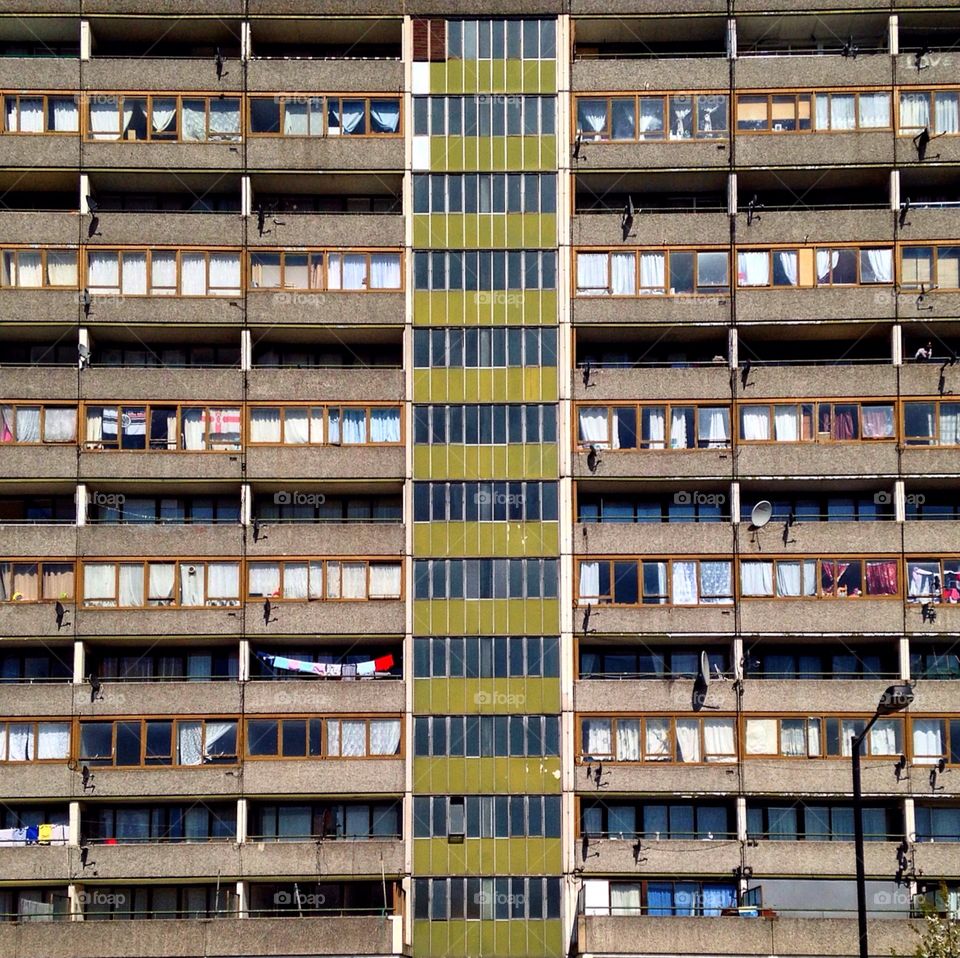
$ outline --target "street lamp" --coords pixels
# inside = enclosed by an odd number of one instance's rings
[[[911,686],[904,684],[889,686],[881,696],[875,713],[860,733],[851,740],[852,773],[853,783],[857,896],[859,944],[859,958],[868,958],[868,947],[865,878],[863,819],[860,758],[862,745],[868,733],[879,718],[901,711],[913,702],[914,694]]]

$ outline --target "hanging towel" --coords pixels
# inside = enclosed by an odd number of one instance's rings
[[[38,842],[39,834],[39,826],[33,825],[26,828],[26,842],[29,844],[33,844]]]
[[[374,660],[359,662],[356,666],[357,676],[364,677],[373,676],[376,670]]]
[[[39,824],[38,833],[38,840],[40,844],[50,844],[53,834],[54,825],[47,823]]]
[[[385,672],[391,670],[394,664],[394,658],[392,654],[388,654],[379,657],[374,660],[375,671],[380,672]]]

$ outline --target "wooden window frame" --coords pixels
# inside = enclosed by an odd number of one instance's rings
[[[42,290],[53,291],[66,291],[77,290],[81,288],[80,282],[83,271],[81,260],[80,248],[71,246],[30,246],[6,244],[0,247],[0,257],[12,254],[16,256],[18,278],[20,273],[19,262],[19,256],[23,253],[39,253],[41,258],[41,285],[37,286],[15,285],[8,285],[0,283],[0,289],[7,290],[30,291]],[[76,281],[73,285],[56,285],[48,282],[48,253],[72,253],[75,259],[74,266]],[[23,134],[27,135],[39,135],[37,134]]]
[[[657,402],[603,402],[575,401],[572,420],[573,448],[574,452],[586,452],[593,446],[605,453],[686,453],[728,449],[732,446],[734,434],[730,419],[735,411],[730,405],[719,401],[680,400]],[[722,409],[727,411],[730,434],[726,446],[699,446],[700,424],[700,410]],[[581,408],[605,408],[607,412],[607,437],[603,445],[580,440],[579,413]],[[637,446],[610,448],[609,444],[615,425],[615,409],[634,408],[636,416],[636,426]],[[693,438],[696,445],[680,447],[670,446],[669,428],[673,409],[692,408],[694,417],[693,426]],[[662,409],[664,414],[665,434],[663,440],[642,440],[642,413],[643,409]],[[663,442],[662,447],[651,447],[650,442]]]
[[[925,556],[913,554],[906,554],[903,559],[904,567],[904,577],[905,599],[908,604],[928,602],[938,605],[944,605],[957,604],[952,602],[943,600],[944,585],[947,574],[955,576],[960,572],[960,555],[953,556],[941,554],[930,556]],[[919,563],[931,564],[936,563],[939,567],[940,589],[935,593],[919,593],[915,596],[911,596],[909,592],[909,569],[911,564],[921,564]],[[947,571],[946,567],[947,563],[954,564],[958,567],[958,571]]]
[[[737,599],[741,601],[782,601],[863,600],[904,600],[904,568],[900,554],[886,555],[854,553],[827,554],[821,553],[803,554],[785,556],[768,555],[740,556],[736,571]],[[764,596],[742,595],[742,563],[747,562],[769,562],[774,564],[773,573],[776,574],[776,563],[780,561],[801,563],[801,576],[804,561],[815,561],[816,591],[814,595],[784,596],[770,595]],[[843,562],[856,562],[860,564],[861,590],[860,595],[838,594],[839,586],[835,585],[832,592],[823,591],[822,567],[827,563],[835,565]],[[897,576],[897,591],[889,594],[872,594],[867,592],[867,565],[872,562],[895,563]]]
[[[242,590],[244,567],[243,559],[235,556],[207,557],[196,559],[187,559],[174,556],[149,558],[131,557],[96,557],[88,556],[78,561],[79,585],[77,599],[79,607],[85,612],[180,611],[199,611],[224,608],[239,609],[245,604]],[[101,605],[87,604],[85,593],[85,572],[87,564],[115,565],[114,587],[115,605]],[[209,593],[209,566],[214,563],[221,564],[236,564],[240,586],[234,605],[231,598],[215,600],[220,604],[211,603]],[[120,605],[120,565],[134,565],[141,564],[143,571],[143,603],[135,606]],[[150,568],[153,564],[174,566],[173,595],[169,603],[153,605],[149,601],[149,586]],[[201,566],[203,570],[203,589],[204,605],[182,605],[180,599],[181,566]]]
[[[935,95],[939,93],[951,93],[960,94],[960,87],[946,85],[921,88],[902,86],[894,87],[895,130],[898,137],[915,137],[921,133],[923,127],[905,127],[901,125],[901,99],[904,94],[926,94],[928,98],[931,137],[960,135],[960,131],[945,133],[935,133],[933,120],[936,106]]]
[[[940,282],[940,250],[945,249],[957,250],[960,257],[960,241],[954,243],[932,242],[928,244],[918,243],[900,244],[898,248],[899,255],[897,259],[897,265],[899,269],[899,282],[902,289],[907,290],[922,290],[928,292],[944,291],[949,292],[957,292],[960,288],[960,280],[956,286],[943,286]],[[929,249],[931,253],[931,278],[928,282],[903,279],[904,265],[903,255],[907,250]]]
[[[12,599],[0,601],[0,607],[8,605],[32,605],[56,603],[57,601],[72,603],[76,601],[78,581],[78,572],[79,562],[71,558],[60,559],[52,557],[5,557],[0,558],[0,566],[7,564],[12,566],[23,565],[32,565],[36,567],[37,593],[38,599]],[[68,566],[73,576],[73,596],[43,598],[43,566],[48,565]]]
[[[842,722],[861,722],[865,725],[870,719],[870,714],[858,713],[819,712],[813,715],[805,712],[788,714],[765,712],[742,713],[741,734],[739,742],[740,754],[743,761],[755,761],[785,760],[793,762],[816,761],[849,761],[851,755],[843,753]],[[751,720],[773,720],[777,722],[777,753],[748,753],[746,749],[747,723]],[[782,723],[784,721],[804,721],[805,754],[801,755],[784,754],[782,750]],[[907,717],[902,715],[882,716],[882,721],[899,723],[901,748],[909,755]],[[830,720],[838,722],[840,731],[840,751],[836,754],[829,753],[827,724]],[[819,724],[820,751],[818,755],[809,755],[809,724],[812,720]],[[864,755],[874,758],[887,758],[886,753],[870,753],[873,729],[871,729],[864,744]],[[892,753],[891,757],[896,757],[899,753]]]
[[[887,401],[882,397],[870,398],[846,397],[808,400],[792,398],[783,400],[735,400],[733,405],[736,423],[731,429],[735,429],[736,441],[751,446],[801,446],[821,444],[836,445],[852,445],[864,443],[899,443],[901,434],[898,428],[898,401],[895,397]],[[830,407],[831,432],[835,421],[835,406],[857,406],[858,414],[858,437],[849,439],[836,439],[818,430],[821,407]],[[876,438],[863,436],[863,407],[887,407],[891,409],[893,417],[893,436]],[[776,407],[795,406],[800,424],[800,438],[793,440],[775,439],[775,423]],[[747,409],[755,409],[767,406],[768,439],[747,439],[742,434],[742,412]],[[804,436],[805,407],[811,407],[809,438]]]
[[[738,598],[738,585],[733,558],[724,553],[713,556],[671,556],[637,555],[597,556],[576,554],[574,558],[575,595],[574,600],[575,607],[581,609],[591,606],[601,608],[644,609],[685,608],[713,608],[728,609],[734,606]],[[615,585],[614,564],[634,562],[637,567],[637,590],[640,602],[632,604],[601,601],[604,597],[598,596],[594,602],[583,602],[579,591],[580,567],[583,562],[608,563],[611,588]],[[732,594],[728,601],[716,602],[704,602],[701,569],[701,562],[726,562],[730,564]],[[695,562],[697,569],[697,589],[699,601],[695,604],[673,603],[673,562]],[[667,584],[666,602],[644,603],[643,563],[665,564]],[[610,592],[611,599],[616,593]]]
[[[312,247],[299,249],[260,247],[247,250],[246,260],[247,270],[246,290],[251,293],[280,293],[291,291],[311,293],[325,291],[335,293],[392,293],[405,291],[404,249],[396,247]],[[330,287],[329,281],[331,256],[365,255],[365,277],[361,288]],[[286,258],[288,256],[308,256],[308,281],[311,274],[312,257],[320,257],[320,286],[295,286],[286,284]],[[400,267],[400,285],[396,287],[370,287],[371,256],[396,254]],[[276,286],[253,286],[254,256],[273,255],[279,256],[280,283]]]
[[[318,713],[292,713],[282,714],[243,715],[243,749],[241,754],[243,762],[276,761],[311,761],[340,760],[353,761],[401,759],[405,758],[404,717],[402,713],[338,713],[334,714]],[[307,736],[306,749],[309,753],[310,720],[321,721],[321,755],[283,755],[283,736],[281,723],[288,720],[305,722]],[[332,721],[338,722],[351,721],[363,721],[365,725],[365,751],[363,755],[354,756],[330,753],[328,723]],[[277,733],[277,753],[269,755],[249,755],[249,746],[248,723],[252,721],[271,721],[276,723]],[[399,750],[393,754],[371,754],[371,724],[376,721],[397,721],[400,729]],[[342,728],[340,729],[340,739],[342,752]]]
[[[584,143],[592,145],[653,143],[662,145],[666,143],[698,143],[724,141],[730,137],[731,106],[729,93],[725,91],[678,90],[662,92],[615,92],[581,93],[575,94],[571,115],[571,142],[580,134]],[[699,128],[699,109],[701,97],[710,98],[722,97],[725,101],[727,122],[723,129],[707,131],[710,135],[704,135]],[[670,101],[678,97],[692,100],[692,135],[688,137],[674,137],[670,131]],[[602,131],[586,131],[578,128],[579,104],[581,100],[606,100],[606,123]],[[612,138],[612,103],[616,100],[633,100],[634,137],[630,138]],[[642,137],[640,129],[640,100],[660,100],[664,123],[659,137]]]
[[[245,448],[244,421],[244,403],[226,404],[201,404],[189,402],[97,402],[83,401],[78,411],[78,443],[84,452],[94,453],[226,454],[235,456]],[[103,409],[113,408],[117,410],[117,434],[116,445],[108,444],[103,440],[86,440],[87,411],[98,408]],[[162,409],[175,408],[176,422],[176,448],[150,446],[149,428],[152,421],[152,411],[158,407]],[[236,410],[239,415],[238,440],[235,446],[217,448],[211,437],[212,410]],[[145,431],[143,448],[124,447],[122,443],[121,422],[124,408],[144,409]],[[183,414],[185,410],[202,410],[204,432],[203,449],[188,449],[182,447]],[[82,431],[84,438],[79,438]]]
[[[390,556],[306,557],[285,557],[281,558],[261,557],[248,557],[245,561],[243,581],[245,585],[242,602],[251,604],[264,601],[302,604],[323,603],[343,603],[401,601],[405,596],[403,562]],[[364,564],[365,584],[363,597],[328,597],[328,567],[329,563],[346,564]],[[375,565],[399,566],[400,572],[400,596],[371,596],[371,567]],[[250,570],[252,565],[277,565],[279,573],[279,594],[269,596],[253,595],[250,591]],[[308,596],[304,598],[288,598],[283,595],[285,566],[289,563],[308,564]],[[309,596],[309,566],[321,566],[321,596],[316,598]],[[343,592],[342,579],[339,592]]]
[[[103,292],[91,292],[92,297],[111,297],[158,300],[220,300],[241,298],[248,286],[244,273],[244,253],[241,247],[155,247],[118,245],[114,246],[83,246],[81,277],[85,289],[90,289],[90,257],[116,253],[118,286]],[[123,266],[124,254],[144,254],[147,285],[147,291],[143,293],[130,293],[123,290]],[[200,254],[204,255],[206,294],[188,294],[183,292],[183,258],[185,254]],[[211,282],[211,261],[214,256],[236,254],[238,271],[238,287],[213,286]],[[175,258],[176,282],[174,287],[154,287],[152,282],[153,268],[153,256],[160,253],[173,253]],[[173,292],[154,292],[154,289],[163,290],[173,290]]]
[[[30,716],[6,716],[0,719],[0,739],[3,743],[2,755],[8,756],[0,760],[0,769],[6,766],[15,767],[20,767],[28,765],[54,765],[61,764],[66,765],[70,763],[73,755],[73,727],[74,721],[71,717],[49,716],[36,717]],[[66,757],[41,759],[36,757],[22,761],[9,759],[9,725],[32,725],[32,736],[30,750],[33,755],[37,756],[39,739],[39,728],[41,724],[66,725],[68,729],[69,739]]]
[[[692,246],[599,248],[571,246],[571,268],[572,298],[584,300],[649,300],[659,298],[682,298],[725,297],[730,295],[731,261],[729,247]],[[581,293],[577,282],[578,258],[580,254],[588,255],[607,254],[607,292],[592,293]],[[626,253],[634,256],[634,293],[612,294],[612,257]],[[702,285],[699,281],[699,258],[700,254],[723,254],[726,260],[726,274],[727,282],[725,286]],[[671,292],[672,257],[674,253],[693,254],[693,291]],[[642,287],[640,282],[641,256],[649,253],[659,253],[664,255],[664,284],[661,291],[654,287]],[[600,289],[600,287],[586,287],[590,289]]]
[[[76,419],[75,434],[79,437],[81,426],[81,403],[74,403],[53,401],[49,402],[12,400],[10,401],[0,401],[0,408],[7,407],[12,408],[14,412],[14,424],[15,428],[19,409],[24,408],[37,408],[39,412],[39,439],[35,442],[19,441],[15,439],[5,442],[0,442],[0,449],[11,446],[40,447],[57,446],[64,447],[77,445],[78,439],[70,440],[46,440],[42,437],[46,434],[46,414],[48,409],[74,409]]]
[[[1,90],[0,101],[3,107],[0,119],[0,135],[7,136],[62,136],[77,137],[80,133],[83,109],[82,104],[83,94],[66,90],[37,92],[21,90]],[[12,97],[17,101],[17,125],[20,126],[21,109],[20,104],[21,99],[42,99],[43,129],[38,131],[11,130],[7,128],[7,100]],[[49,117],[50,101],[52,100],[73,99],[77,109],[77,130],[70,131],[49,130]]]
[[[234,145],[243,142],[245,104],[242,92],[227,94],[222,92],[142,91],[88,91],[80,95],[82,104],[81,108],[80,135],[85,142],[99,143],[152,144],[171,144],[190,145],[205,144]],[[93,131],[90,116],[90,107],[95,101],[106,102],[111,99],[116,100],[119,121],[116,139],[98,139],[97,134],[102,131]],[[146,101],[147,135],[145,139],[124,139],[122,126],[123,101],[127,98]],[[211,103],[224,101],[226,99],[237,101],[240,123],[234,138],[229,138],[233,134],[211,133]],[[177,129],[176,137],[152,137],[153,99],[174,100]],[[205,134],[203,139],[185,138],[183,134],[183,120],[184,102],[188,101],[204,100]]]
[[[379,93],[307,93],[284,92],[272,94],[250,93],[246,95],[246,122],[242,125],[247,135],[254,139],[282,138],[308,141],[330,138],[365,139],[398,139],[404,137],[404,97],[389,92]],[[286,103],[288,99],[300,103],[305,102],[312,117],[311,101],[321,101],[322,133],[288,134],[283,132]],[[364,104],[364,133],[360,134],[339,132],[331,134],[329,124],[330,101],[362,100]],[[266,100],[277,102],[280,121],[280,130],[276,132],[255,132],[252,128],[252,100]],[[398,130],[394,132],[376,132],[372,130],[371,105],[374,100],[385,100],[396,101],[399,109]]]
[[[255,402],[246,404],[242,410],[247,437],[251,435],[251,416],[254,409],[274,409],[279,411],[280,417],[281,440],[277,442],[254,441],[248,438],[245,443],[241,440],[241,447],[291,449],[327,446],[336,448],[387,447],[403,446],[405,442],[405,419],[402,405],[387,403],[365,403],[361,402],[343,403],[308,403],[286,402],[281,403]],[[342,435],[342,410],[364,409],[365,413],[365,428],[366,440],[361,443],[346,443],[341,440],[334,442],[330,441],[330,413],[339,409]],[[369,438],[371,434],[372,415],[375,410],[396,410],[400,412],[400,439],[396,442],[374,442]],[[308,432],[311,437],[306,443],[284,442],[286,412],[291,409],[308,409]],[[312,439],[313,420],[310,414],[311,410],[321,410],[323,437],[319,440]]]

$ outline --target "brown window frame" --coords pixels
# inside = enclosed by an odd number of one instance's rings
[[[887,287],[897,285],[897,243],[866,244],[836,243],[829,246],[814,244],[808,245],[798,244],[781,246],[775,245],[755,247],[738,245],[735,249],[735,261],[737,265],[737,289],[751,291],[838,288],[842,289]],[[822,252],[830,253],[854,249],[856,253],[856,280],[851,283],[833,283],[832,278],[834,266],[830,266],[825,280],[819,279],[816,263],[818,254]],[[739,258],[740,253],[766,253],[768,261],[768,282],[764,284],[752,284],[740,281]],[[891,279],[887,281],[863,281],[863,253],[874,250],[891,252]],[[797,257],[797,267],[798,275],[796,284],[780,284],[774,282],[775,272],[774,256],[781,253],[795,253]],[[808,275],[810,281],[804,281]]]
[[[849,761],[850,755],[844,753],[843,722],[857,722],[865,724],[870,721],[871,715],[859,713],[819,713],[812,715],[805,713],[788,714],[764,712],[742,714],[742,730],[739,743],[741,758],[745,761],[777,759],[791,761]],[[747,725],[750,720],[773,720],[777,722],[777,753],[747,753]],[[782,749],[782,721],[804,721],[804,740],[806,748],[803,755],[785,754]],[[905,751],[909,755],[907,740],[908,730],[905,716],[892,715],[881,717],[880,722],[893,723],[899,727],[901,751],[889,753],[889,757],[896,757]],[[828,753],[828,722],[838,722],[839,754]],[[810,721],[817,722],[820,753],[810,755]],[[888,752],[871,752],[874,727],[869,733],[863,747],[863,754],[872,758],[888,758]]]
[[[389,556],[376,556],[292,557],[286,556],[281,558],[271,557],[250,557],[245,560],[244,579],[244,601],[252,604],[263,601],[291,603],[343,603],[397,601],[404,599],[404,562]],[[328,596],[328,567],[332,562],[341,566],[345,564],[364,564],[365,594],[360,597]],[[376,565],[398,566],[400,571],[400,590],[398,596],[371,596],[371,567]],[[250,592],[250,572],[252,566],[268,564],[279,566],[279,594],[267,596]],[[285,566],[289,563],[308,564],[308,595],[303,598],[288,598],[283,595]],[[310,566],[321,566],[322,585],[320,597],[310,597],[309,591]],[[339,592],[343,592],[341,568]]]
[[[79,136],[82,122],[82,94],[63,91],[38,92],[19,90],[3,90],[2,95],[2,117],[0,117],[0,135],[15,136],[66,136],[75,137]],[[38,131],[10,130],[7,125],[8,113],[8,99],[13,98],[17,101],[17,124],[19,128],[21,114],[20,103],[21,99],[42,99],[43,130]],[[50,100],[72,99],[77,109],[77,129],[71,131],[49,129]]]
[[[280,403],[256,402],[246,404],[246,414],[244,418],[247,439],[245,445],[249,447],[274,448],[297,448],[327,446],[338,448],[343,447],[395,447],[404,445],[405,424],[401,405],[388,403],[306,403],[288,402]],[[355,410],[362,408],[365,412],[365,428],[366,440],[361,443],[347,443],[342,440],[330,441],[330,413],[339,409],[341,437],[343,432],[343,410]],[[281,441],[277,442],[254,441],[249,438],[252,434],[251,416],[255,409],[271,409],[278,410],[280,414]],[[396,442],[374,442],[370,439],[373,410],[400,410],[400,439]],[[290,409],[308,409],[307,419],[309,439],[304,443],[284,442],[286,413]],[[323,437],[319,442],[312,438],[313,425],[312,410],[321,410]]]
[[[725,297],[730,294],[731,262],[729,247],[695,246],[678,246],[664,247],[571,247],[572,295],[575,299],[590,300],[612,299],[617,300],[648,300],[652,297],[678,297],[697,298],[717,296]],[[578,259],[580,255],[607,255],[607,287],[579,287],[578,282]],[[632,254],[634,258],[634,292],[613,294],[612,290],[612,257],[619,254]],[[689,291],[671,292],[671,255],[681,253],[694,255],[693,289]],[[726,286],[717,286],[699,283],[699,258],[700,254],[723,254],[726,260]],[[662,288],[642,287],[640,283],[642,254],[659,253],[664,255],[664,284]],[[604,292],[581,292],[581,290],[607,290]]]
[[[83,103],[81,125],[81,136],[85,142],[105,143],[148,144],[221,144],[234,145],[243,141],[244,131],[244,96],[238,92],[228,96],[221,92],[208,93],[202,92],[116,91],[89,91],[80,95]],[[146,101],[147,135],[145,139],[132,139],[124,138],[122,126],[123,102],[127,98]],[[211,133],[211,103],[227,100],[237,100],[239,124],[236,134]],[[177,137],[152,137],[153,99],[176,101],[175,116],[177,127]],[[116,138],[104,138],[104,134],[112,131],[93,131],[89,108],[98,101],[102,103],[116,99],[119,124]],[[183,123],[184,101],[204,100],[205,134],[203,139],[188,139],[183,136]]]
[[[39,410],[39,439],[34,442],[30,442],[13,439],[6,441],[0,440],[0,448],[11,446],[27,446],[31,447],[42,446],[76,446],[80,428],[80,404],[73,404],[66,402],[22,402],[15,400],[11,401],[0,401],[0,410],[8,408],[13,410],[15,430],[18,410],[22,408],[35,408]],[[46,414],[48,409],[72,409],[75,413],[75,436],[73,440],[47,440],[43,438],[46,433]],[[0,424],[2,424],[2,417],[0,417]]]
[[[713,142],[725,140],[730,136],[730,121],[731,115],[729,94],[724,91],[679,91],[659,92],[619,92],[583,93],[575,95],[571,118],[572,128],[572,137],[581,136],[583,142],[593,145],[641,143],[672,143]],[[706,135],[699,128],[700,97],[709,98],[723,98],[726,111],[726,125],[722,129],[706,131]],[[580,100],[606,100],[606,122],[603,130],[591,131],[581,129],[578,125]],[[630,138],[612,138],[612,102],[633,100],[633,122],[634,136]],[[671,135],[670,116],[671,101],[676,98],[692,100],[691,110],[692,116],[690,137],[678,137]],[[640,100],[660,100],[663,123],[659,136],[644,136],[640,128],[641,111]]]
[[[733,411],[730,405],[717,401],[680,400],[657,402],[599,402],[579,401],[574,403],[573,430],[573,450],[579,452],[587,451],[593,446],[605,452],[616,453],[659,452],[686,453],[731,448],[733,434],[730,418]],[[726,445],[700,445],[700,410],[727,410],[728,437]],[[579,413],[582,408],[603,408],[607,410],[607,438],[601,443],[581,439]],[[615,430],[615,409],[634,408],[635,414],[637,446],[610,448],[610,438]],[[693,432],[694,446],[671,447],[669,433],[673,409],[692,408],[694,416]],[[642,413],[643,409],[662,409],[664,416],[664,440],[643,440]],[[662,444],[653,447],[654,442]]]
[[[79,585],[77,592],[78,606],[86,612],[117,611],[201,611],[211,609],[241,609],[245,601],[242,593],[244,577],[243,559],[236,556],[205,557],[196,559],[182,558],[173,556],[145,558],[135,557],[94,557],[90,556],[78,561]],[[85,593],[85,574],[87,565],[110,565],[115,565],[114,594],[116,605],[88,604]],[[235,601],[230,597],[211,600],[209,596],[209,564],[231,564],[237,565],[238,591]],[[139,605],[120,605],[120,565],[139,565],[143,568],[143,602]],[[203,590],[204,603],[200,605],[183,605],[180,600],[181,568],[185,566],[202,566],[204,579]],[[164,604],[150,604],[150,564],[174,566],[172,596],[169,602]]]
[[[187,402],[115,402],[81,402],[79,413],[82,417],[82,432],[84,439],[77,439],[83,451],[95,453],[155,453],[221,454],[235,455],[245,447],[244,425],[244,404],[203,404]],[[152,412],[155,408],[176,410],[176,447],[151,447],[148,433],[152,420]],[[117,437],[115,441],[99,439],[87,439],[88,410],[112,408],[117,409]],[[143,409],[145,418],[144,447],[123,447],[122,442],[121,422],[124,408]],[[225,445],[211,439],[211,428],[214,411],[237,412],[239,419],[237,445]],[[190,449],[182,447],[183,411],[201,409],[204,429],[203,448]],[[80,426],[78,422],[78,438],[80,434]],[[103,421],[101,414],[101,429]]]
[[[380,293],[403,292],[405,288],[404,249],[396,247],[311,247],[299,249],[260,247],[247,251],[246,261],[247,271],[247,290],[252,293],[280,293],[291,290],[301,292],[365,293]],[[329,283],[331,256],[365,255],[365,280],[360,288],[348,288],[340,287],[331,287]],[[396,287],[371,287],[371,256],[395,254],[398,258],[400,270],[400,284]],[[313,271],[313,257],[319,257],[319,285],[296,286],[286,284],[286,257],[288,256],[308,256],[308,283]],[[253,261],[255,256],[279,256],[280,283],[275,286],[253,285],[253,276],[256,266]]]
[[[734,402],[736,441],[753,446],[772,445],[849,444],[872,443],[898,443],[900,439],[898,405],[896,398],[886,401],[882,398],[868,399],[850,398],[801,400],[796,399],[747,401],[739,400]],[[885,437],[864,437],[864,407],[890,407],[893,419],[893,435]],[[742,418],[744,411],[767,406],[768,435],[772,438],[762,439],[745,439]],[[775,438],[777,407],[794,406],[799,424],[799,438],[792,440]],[[837,406],[857,406],[857,436],[852,438],[833,438]],[[821,407],[829,407],[830,425],[830,434],[819,430]],[[806,414],[808,406],[810,412],[809,419]]]
[[[856,599],[861,600],[892,600],[903,601],[904,568],[899,554],[885,555],[853,553],[827,554],[819,553],[786,556],[764,555],[739,556],[736,570],[737,599],[748,602],[759,601],[823,601]],[[746,562],[774,562],[773,574],[774,588],[776,592],[776,565],[778,561],[801,562],[801,577],[803,573],[803,562],[815,561],[815,593],[793,596],[763,595],[743,595],[742,565]],[[872,562],[895,563],[898,587],[895,592],[874,594],[867,592],[867,565]],[[838,563],[850,563],[855,562],[860,563],[860,594],[840,594],[836,569]],[[834,583],[832,592],[823,591],[823,571],[824,564],[832,564],[834,568],[832,576]],[[845,568],[840,577],[847,572]]]
[[[715,556],[683,555],[674,556],[632,555],[600,556],[578,554],[574,558],[575,595],[574,600],[575,607],[583,609],[589,606],[630,609],[697,608],[714,608],[729,609],[735,605],[737,598],[737,587],[736,572],[733,557],[727,554],[719,554]],[[637,567],[637,592],[639,601],[631,604],[612,601],[615,591],[610,592],[611,601],[603,601],[606,596],[586,597],[596,599],[592,602],[584,601],[580,591],[580,569],[583,562],[608,563],[611,588],[615,586],[615,563],[634,563]],[[726,562],[730,567],[731,596],[727,602],[727,596],[719,597],[725,601],[703,602],[703,583],[701,569],[701,562]],[[673,598],[673,562],[696,562],[698,603],[674,603]],[[645,603],[643,563],[666,564],[666,601]],[[662,597],[658,593],[650,596],[657,598]],[[707,598],[717,598],[712,595]]]
[[[354,761],[400,759],[405,758],[404,721],[403,713],[339,713],[335,714],[313,713],[291,713],[275,715],[268,714],[244,716],[243,729],[243,760],[252,762],[267,761],[311,761],[338,760]],[[363,755],[330,754],[329,722],[363,721],[365,725],[365,750]],[[387,754],[371,754],[371,724],[377,721],[395,721],[399,723],[400,735],[398,753]],[[251,755],[248,750],[250,739],[248,732],[249,722],[276,722],[277,752],[273,754]],[[283,732],[282,725],[283,721],[302,721],[306,723],[306,755],[283,755]],[[319,721],[321,725],[321,754],[310,755],[310,721]],[[339,733],[342,752],[342,727]]]
[[[92,297],[118,297],[136,299],[159,299],[163,300],[180,299],[209,300],[240,299],[247,287],[244,274],[244,256],[241,247],[158,247],[118,245],[114,246],[84,246],[82,258],[82,276],[84,287]],[[203,254],[205,264],[205,294],[183,293],[183,259],[185,254]],[[117,288],[92,286],[90,280],[90,258],[106,254],[117,254]],[[131,293],[124,290],[123,275],[124,254],[143,254],[145,258],[146,292]],[[235,254],[237,258],[238,287],[213,286],[211,282],[211,267],[213,256]],[[159,253],[173,253],[175,257],[176,281],[175,286],[153,286],[153,256]],[[171,292],[157,292],[153,290],[174,290]]]
[[[36,558],[28,557],[2,557],[0,561],[0,567],[8,564],[13,567],[20,566],[36,566],[37,593],[38,599],[12,599],[0,600],[0,605],[20,605],[27,604],[32,605],[62,602],[72,603],[76,600],[78,577],[78,562],[73,559],[60,559],[49,557]],[[73,594],[46,598],[43,594],[43,569],[45,565],[65,566],[64,572],[72,572],[73,580]]]
[[[73,719],[69,717],[52,716],[34,717],[30,716],[18,717],[4,716],[0,721],[0,740],[3,744],[0,754],[4,756],[0,761],[0,767],[9,766],[69,764],[73,755]],[[36,757],[23,760],[13,760],[9,758],[9,725],[33,725],[32,744],[29,750],[34,756],[38,755],[39,727],[44,724],[59,725],[67,727],[69,737],[67,755],[63,757],[41,759]]]
[[[3,270],[0,270],[0,289],[11,290],[50,290],[59,291],[79,289],[82,270],[80,263],[80,251],[78,247],[60,246],[25,246],[5,245],[0,248],[0,255],[4,260],[11,255],[16,257],[16,272],[19,281],[20,271],[19,259],[21,255],[26,253],[40,255],[41,269],[41,282],[39,286],[32,286],[20,284],[10,284],[3,281]],[[72,284],[54,284],[49,281],[49,253],[73,254],[74,258],[73,264],[75,280]]]
[[[310,140],[345,137],[351,139],[396,139],[404,137],[404,110],[403,97],[392,93],[343,93],[286,92],[271,94],[250,93],[246,97],[246,121],[244,125],[245,134],[254,139],[274,138],[304,140]],[[297,102],[307,101],[308,109],[312,109],[310,101],[321,100],[322,133],[287,134],[283,132],[286,102],[289,100]],[[336,128],[341,132],[329,133],[330,101],[355,101],[361,99],[364,103],[364,133],[344,133],[341,128]],[[252,100],[268,100],[278,103],[280,129],[275,132],[255,132],[252,128]],[[377,100],[396,101],[399,108],[397,132],[376,132],[372,130],[371,103]]]
[[[940,281],[940,250],[956,250],[957,256],[953,259],[960,259],[960,241],[952,243],[920,243],[900,244],[897,264],[899,268],[899,281],[902,288],[906,290],[922,290],[926,292],[933,292],[941,290],[955,292],[960,289],[960,276],[957,280],[955,285],[943,285]],[[904,253],[910,250],[923,250],[927,249],[931,251],[930,266],[930,279],[925,281],[912,279],[908,280],[904,279]]]
[[[906,127],[901,125],[901,99],[904,94],[928,94],[928,103],[929,131],[932,136],[955,136],[960,135],[960,130],[951,132],[936,132],[935,119],[936,102],[935,97],[938,93],[951,93],[960,95],[960,87],[946,85],[921,88],[901,86],[894,87],[895,103],[896,135],[900,137],[915,137],[922,131],[924,127]]]

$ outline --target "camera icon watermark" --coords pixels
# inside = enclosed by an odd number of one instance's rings
[[[890,491],[882,490],[875,493],[873,499],[875,505],[890,505],[893,501],[893,495]]]
[[[321,493],[308,493],[297,491],[282,490],[274,493],[273,499],[274,505],[285,506],[316,506],[323,505],[326,500],[326,496]]]
[[[303,892],[297,889],[292,892],[288,891],[277,891],[273,897],[273,904],[280,906],[292,906],[305,909],[317,909],[325,906],[326,898],[322,893],[311,893]]]
[[[484,490],[477,492],[474,496],[474,503],[481,506],[500,505],[519,506],[524,504],[526,497],[523,493],[517,493],[513,494],[504,492]]]
[[[78,892],[76,896],[76,901],[83,906],[122,906],[126,904],[128,896],[124,893],[118,892],[106,892],[98,890],[94,890],[88,891],[84,890]]]
[[[523,302],[523,295],[521,291],[498,290],[492,290],[488,291],[481,291],[473,293],[473,304],[480,306],[522,306]]]
[[[675,492],[673,499],[673,503],[677,505],[707,505],[720,506],[725,504],[727,500],[726,494],[720,493],[707,493],[694,490],[683,490]]]

